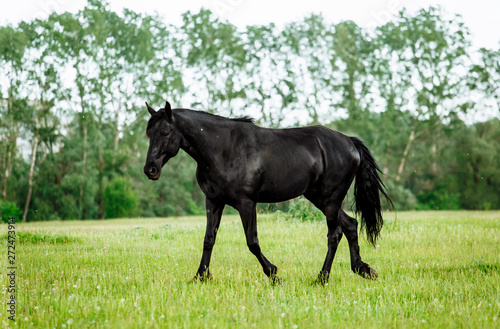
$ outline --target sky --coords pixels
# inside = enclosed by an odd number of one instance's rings
[[[209,9],[222,19],[225,19],[240,28],[250,25],[262,25],[273,22],[281,26],[291,21],[298,20],[312,13],[321,14],[329,21],[334,23],[344,20],[352,20],[362,27],[371,28],[385,23],[402,8],[407,8],[410,12],[433,5],[440,5],[450,19],[455,14],[460,14],[472,35],[472,43],[474,48],[486,47],[499,49],[500,45],[500,1],[496,0],[382,0],[304,0],[203,0],[108,0],[113,11],[122,12],[123,8],[128,8],[138,12],[161,15],[166,22],[178,25],[182,23],[181,14],[189,10],[197,13],[201,7]],[[52,11],[63,12],[67,11],[75,12],[83,8],[87,2],[86,0],[19,0],[15,1],[3,0],[0,6],[0,26],[8,23],[15,24],[21,21],[29,21],[35,18],[46,18]]]

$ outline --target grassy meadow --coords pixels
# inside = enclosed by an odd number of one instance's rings
[[[329,283],[324,286],[313,284],[326,254],[326,223],[286,221],[273,215],[261,215],[259,221],[259,236],[263,252],[279,269],[283,282],[274,286],[268,281],[256,259],[247,249],[241,224],[237,216],[229,215],[223,217],[211,263],[212,281],[207,283],[190,283],[200,261],[206,219],[199,217],[51,222],[16,224],[17,314],[15,323],[9,320],[5,302],[0,310],[1,327],[40,328],[331,328],[335,327],[370,328],[451,328],[500,328],[500,212],[399,212],[395,221],[393,213],[386,214],[386,223],[378,248],[372,248],[361,238],[360,243],[362,257],[380,274],[377,281],[366,280],[350,272],[347,241],[343,238],[335,258]],[[3,224],[1,233],[5,263],[7,258],[7,225]],[[7,269],[1,271],[3,301],[7,300]]]

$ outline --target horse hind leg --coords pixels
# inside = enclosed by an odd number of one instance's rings
[[[340,214],[342,230],[346,237],[348,241],[350,251],[351,267],[352,271],[357,274],[365,278],[374,280],[378,278],[377,272],[373,269],[366,263],[362,261],[360,254],[360,250],[358,242],[358,234],[357,230],[358,226],[358,223],[356,219],[351,217],[344,212],[345,211],[341,209]]]
[[[338,246],[343,235],[342,228],[339,224],[335,227],[329,223],[327,218],[328,230],[327,238],[328,240],[328,249],[323,266],[318,276],[317,282],[323,284],[328,282],[333,262]]]
[[[340,202],[333,202],[327,205],[326,205],[323,211],[326,217],[326,223],[328,227],[328,232],[327,236],[328,240],[328,250],[326,254],[325,260],[318,276],[318,283],[327,283],[330,276],[330,273],[337,248],[342,238],[342,227],[340,224],[340,218],[339,214],[340,208]]]
[[[323,284],[328,281],[335,253],[344,234],[348,241],[350,251],[351,267],[353,272],[367,279],[377,279],[377,272],[361,259],[358,241],[358,223],[356,219],[349,216],[339,207],[338,213],[336,208],[327,211],[324,205],[324,200],[312,191],[303,195],[327,216],[328,234],[328,249],[324,264],[318,277],[318,282]],[[335,221],[334,216],[337,211],[339,218],[339,226]]]
[[[338,246],[343,235],[342,228],[340,224],[339,212],[340,208],[340,202],[329,202],[326,206],[324,201],[317,191],[310,191],[303,195],[325,214],[327,220],[328,232],[327,236],[328,244],[328,248],[324,263],[316,281],[317,283],[324,284],[328,282],[333,262]]]

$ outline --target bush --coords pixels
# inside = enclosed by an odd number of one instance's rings
[[[323,220],[324,216],[322,212],[313,205],[310,202],[303,198],[300,198],[296,201],[290,203],[289,209],[287,213],[285,213],[285,219],[289,220],[308,221],[316,221]]]
[[[19,221],[19,219],[22,214],[22,212],[16,204],[12,202],[8,201],[1,201],[0,199],[0,215],[2,219],[3,222],[8,222],[8,218],[13,217],[18,221]]]
[[[387,188],[387,192],[392,201],[394,205],[394,210],[398,211],[407,210],[414,210],[417,206],[417,199],[414,195],[410,190],[395,182],[389,179],[385,184]],[[392,208],[386,201],[384,197],[381,194],[381,200],[383,208],[384,209]]]
[[[105,211],[105,218],[121,218],[134,216],[137,209],[139,198],[135,191],[132,190],[131,183],[123,178],[117,178],[105,187],[103,194],[103,200]]]
[[[460,204],[460,195],[455,192],[449,191],[448,186],[444,184],[438,184],[433,190],[425,191],[421,193],[417,196],[419,202],[417,210],[457,210],[461,209]]]

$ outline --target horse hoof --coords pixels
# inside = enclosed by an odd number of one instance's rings
[[[212,276],[209,272],[208,274],[196,274],[194,278],[189,282],[191,283],[204,282],[208,282],[212,280]]]
[[[366,279],[375,280],[379,277],[378,276],[377,272],[368,265],[369,264],[363,263],[361,267],[353,269],[353,272],[357,274]]]
[[[359,271],[358,274],[364,278],[366,279],[373,280],[377,280],[378,276],[377,272],[373,269],[370,267],[366,270],[368,271]]]
[[[275,276],[274,276],[270,277],[270,278],[272,285],[278,285],[282,284],[283,280],[281,277]]]
[[[378,276],[377,272],[374,269],[370,268],[370,274],[368,278],[369,279],[373,280],[377,280]]]
[[[328,283],[329,278],[321,273],[320,273],[317,278],[313,283],[317,285],[324,285]]]

